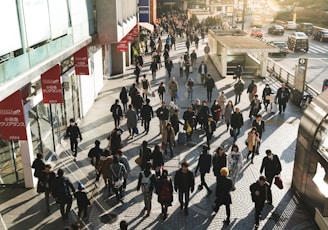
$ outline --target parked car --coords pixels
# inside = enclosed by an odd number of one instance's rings
[[[255,28],[252,28],[250,35],[253,36],[261,38],[263,37],[263,34],[260,28],[253,27]]]
[[[263,24],[262,20],[263,19],[259,16],[256,15],[252,17],[251,24],[250,26],[253,27],[261,28]]]
[[[297,26],[297,24],[293,21],[285,21],[283,25],[284,29],[289,30],[296,30]]]
[[[286,42],[282,41],[273,41],[269,43],[279,48],[280,50],[280,52],[278,53],[269,53],[269,55],[280,54],[284,55],[285,57],[289,52],[289,50],[287,45]]]
[[[313,31],[313,24],[311,23],[301,23],[297,25],[296,32],[302,32],[306,34],[307,35],[312,35]]]
[[[328,41],[328,30],[322,30],[315,32],[312,36],[314,40],[317,40],[323,42]]]
[[[283,35],[284,33],[284,28],[282,26],[278,25],[273,25],[268,28],[268,32],[269,34],[278,35]]]
[[[303,51],[308,52],[309,48],[308,36],[305,33],[301,32],[294,32],[288,37],[288,41],[287,44],[289,49],[295,52],[301,50],[305,50]]]

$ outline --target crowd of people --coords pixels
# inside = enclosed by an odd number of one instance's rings
[[[197,53],[199,40],[204,38],[206,29],[200,25],[193,25],[188,22],[184,14],[177,14],[170,17],[164,17],[160,24],[149,37],[149,41],[151,61],[150,66],[152,81],[157,81],[156,73],[162,66],[162,55],[169,82],[160,81],[156,92],[161,102],[160,106],[156,109],[150,104],[155,95],[152,82],[148,80],[145,73],[140,80],[141,69],[145,65],[142,54],[137,54],[134,73],[137,80],[129,87],[123,86],[118,97],[110,107],[115,127],[108,137],[109,143],[105,149],[101,149],[99,140],[95,140],[95,146],[90,149],[88,156],[95,169],[95,182],[97,186],[102,175],[110,197],[114,194],[118,203],[124,203],[124,197],[129,175],[131,171],[129,161],[122,150],[123,146],[121,136],[124,131],[121,122],[126,118],[126,127],[129,133],[129,139],[133,140],[135,136],[143,133],[146,140],[152,121],[156,115],[159,122],[158,134],[162,142],[151,149],[147,140],[143,141],[140,147],[139,156],[140,161],[136,162],[140,167],[140,173],[138,178],[137,191],[141,190],[144,198],[144,211],[149,217],[152,206],[152,196],[154,192],[158,195],[158,201],[161,205],[163,221],[168,217],[168,207],[172,205],[175,190],[177,192],[181,210],[187,215],[190,195],[195,190],[195,177],[199,170],[201,182],[197,190],[206,188],[208,197],[213,192],[206,182],[206,174],[210,173],[211,168],[216,179],[215,202],[212,208],[216,214],[221,205],[225,205],[227,216],[224,223],[230,225],[230,206],[233,202],[229,193],[235,191],[239,176],[245,162],[239,146],[236,143],[241,129],[244,125],[244,117],[237,104],[241,102],[241,95],[244,90],[244,84],[241,79],[242,67],[238,65],[235,72],[237,82],[233,87],[235,95],[235,103],[227,98],[223,90],[213,101],[213,91],[216,87],[214,79],[209,72],[206,64],[209,59],[210,48],[207,43],[204,49],[205,60],[197,64]],[[90,202],[80,181],[76,189],[67,177],[63,177],[64,169],[58,169],[57,174],[51,171],[51,166],[42,163],[42,155],[36,160],[33,164],[35,175],[39,180],[40,187],[45,187],[39,191],[45,193],[47,212],[50,213],[49,202],[50,193],[60,205],[60,210],[63,220],[67,220],[73,199],[72,194],[77,198],[78,216],[87,220],[87,208]],[[247,88],[250,103],[249,110],[249,117],[252,122],[245,142],[248,152],[246,159],[253,163],[254,156],[258,154],[265,125],[259,112],[264,104],[265,110],[274,110],[275,104],[271,101],[276,101],[279,106],[279,113],[284,112],[289,98],[289,92],[283,83],[275,96],[269,85],[265,87],[260,98],[256,85],[253,79]],[[275,177],[279,175],[282,169],[279,158],[267,148],[260,170],[260,174],[265,173],[255,183],[250,186],[251,197],[255,205],[255,226],[259,226],[259,216],[266,200],[272,206],[271,186]],[[165,166],[164,156],[168,154],[173,159],[175,145],[198,140],[203,130],[207,140],[202,146],[197,166],[194,172],[190,169],[188,161],[182,162],[172,178]],[[178,65],[180,81],[185,76],[185,85],[187,89],[190,105],[182,114],[182,121],[179,115],[181,111],[178,105],[179,96],[179,85],[176,77],[172,75],[172,71],[175,67],[169,52],[176,48],[177,38],[185,39],[186,52],[179,58]],[[231,136],[231,150],[227,153],[222,146],[215,148],[213,156],[209,153],[213,139],[213,135],[219,125],[224,125]],[[78,142],[82,140],[81,133],[73,118],[67,130],[67,135],[70,139],[73,154],[76,158]],[[194,80],[190,74],[195,70],[199,75],[201,84],[204,88],[204,99],[197,98],[193,99]],[[166,93],[170,99],[168,106],[165,100]],[[167,34],[164,46],[161,37]],[[194,42],[195,50],[189,53],[191,47]]]

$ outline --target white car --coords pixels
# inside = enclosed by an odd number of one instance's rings
[[[284,28],[288,30],[296,30],[297,26],[297,24],[295,22],[291,21],[286,21],[283,25]]]

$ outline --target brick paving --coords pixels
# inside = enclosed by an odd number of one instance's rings
[[[269,148],[280,157],[283,170],[281,176],[284,183],[284,189],[280,190],[273,185],[272,189],[274,207],[265,206],[263,211],[259,229],[318,229],[304,207],[290,189],[296,141],[300,115],[298,108],[289,103],[285,114],[280,115],[261,112],[266,122],[266,130],[263,135],[260,154],[254,158],[254,164],[245,161],[235,190],[232,194],[231,217],[231,224],[224,228],[225,210],[224,205],[214,217],[211,208],[215,198],[214,194],[208,197],[205,189],[198,191],[197,187],[200,183],[200,176],[196,176],[196,184],[195,191],[191,195],[189,215],[185,217],[179,209],[179,203],[175,192],[173,206],[169,208],[169,217],[163,222],[160,215],[161,209],[155,193],[153,197],[151,214],[147,219],[141,211],[144,207],[142,193],[136,191],[137,180],[140,169],[135,163],[139,148],[143,140],[148,140],[151,147],[160,142],[158,117],[151,120],[151,131],[146,137],[142,132],[132,140],[127,138],[128,132],[123,133],[124,153],[129,159],[132,171],[128,179],[127,189],[123,204],[117,204],[114,197],[108,197],[108,192],[101,180],[98,188],[93,185],[95,176],[94,169],[87,157],[88,150],[92,147],[95,140],[99,139],[103,148],[107,146],[106,138],[114,126],[109,109],[111,105],[118,96],[122,86],[129,86],[134,82],[133,69],[129,68],[125,77],[105,80],[104,86],[89,112],[79,123],[83,136],[83,141],[80,146],[77,162],[73,162],[69,150],[69,143],[64,140],[55,160],[56,168],[65,167],[66,175],[74,182],[81,181],[86,186],[86,190],[92,199],[92,204],[89,210],[89,220],[81,223],[84,229],[119,229],[119,222],[124,219],[129,223],[129,229],[161,229],[165,230],[186,229],[252,229],[254,225],[254,205],[251,200],[249,186],[260,176],[259,171],[265,149]],[[53,212],[48,218],[44,214],[44,204],[43,195],[37,195],[34,189],[22,189],[19,196],[8,198],[11,188],[7,188],[1,191],[7,196],[1,196],[1,213],[8,229],[58,229],[76,221],[77,206],[74,200],[69,222],[63,224],[57,206],[53,203],[51,208]],[[172,177],[183,159],[190,161],[190,168],[194,171],[201,150],[200,146],[207,141],[203,131],[196,131],[193,137],[193,142],[187,145],[180,145],[174,148],[174,158],[165,157],[165,165]],[[224,90],[228,98],[234,101],[233,92],[234,79],[228,77],[224,79],[220,78],[212,64],[208,62],[208,68],[216,82],[217,89],[213,93],[213,99],[217,98],[218,92]],[[241,102],[238,106],[242,110],[245,122],[237,142],[246,157],[247,151],[244,142],[251,124],[248,118],[248,110],[249,104],[248,97],[244,91]],[[224,146],[228,154],[233,141],[224,124],[219,123],[211,145],[211,153],[220,145]],[[179,113],[181,120],[184,109],[191,103],[186,96],[185,78],[176,77],[179,84],[179,93],[180,97],[176,104],[183,110]],[[196,69],[191,75],[196,82],[194,89],[194,98],[206,99],[206,91],[199,81]],[[170,53],[175,65],[172,76],[178,76],[177,58],[185,52],[184,41],[180,40],[177,45],[177,50]],[[157,74],[157,81],[151,82],[153,90],[157,88],[160,81],[169,82],[163,67]],[[255,78],[259,91],[260,96],[266,81],[276,88],[280,85],[273,79],[264,80]],[[211,189],[215,191],[215,178],[212,172],[206,175],[206,179]],[[201,43],[198,52],[198,65],[203,59],[203,48],[205,44]],[[150,101],[155,110],[161,104],[157,95]],[[146,56],[145,60],[146,64],[143,71],[148,72],[150,56]],[[247,76],[243,76],[246,88],[251,78]],[[169,97],[167,92],[164,99],[169,105]],[[139,122],[139,131],[143,130]]]

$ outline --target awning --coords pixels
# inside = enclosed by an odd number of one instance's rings
[[[146,22],[141,22],[138,24],[151,32],[153,32],[154,28],[155,27],[151,24]]]

